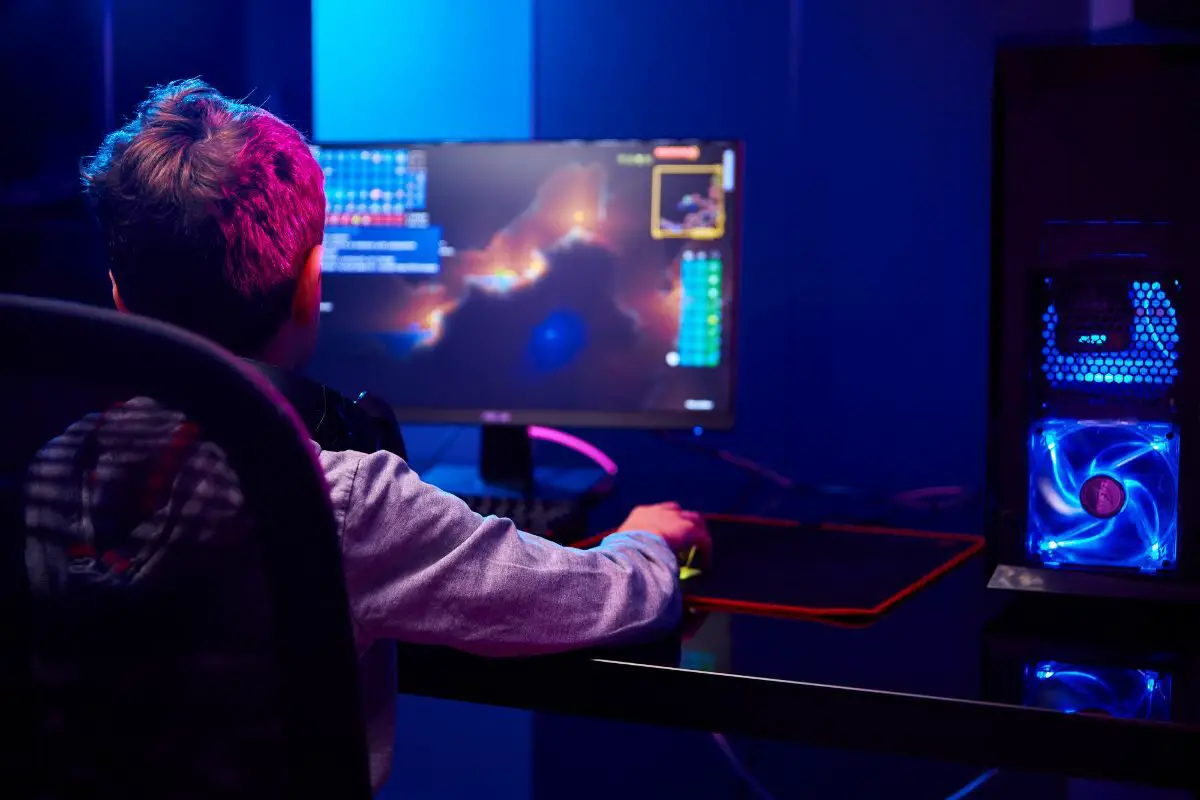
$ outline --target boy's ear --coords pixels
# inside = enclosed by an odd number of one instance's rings
[[[127,312],[128,310],[124,302],[121,297],[117,283],[110,269],[109,274],[112,291],[112,296],[115,308],[121,312]]]
[[[317,245],[309,251],[299,274],[292,306],[292,319],[295,324],[305,326],[313,324],[319,315],[320,311],[322,272],[321,274],[322,245]]]

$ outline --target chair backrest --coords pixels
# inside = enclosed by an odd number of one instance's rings
[[[303,797],[370,797],[367,754],[357,681],[357,665],[336,530],[325,483],[308,438],[284,399],[241,362],[194,335],[155,321],[54,301],[0,295],[0,421],[6,432],[0,455],[0,716],[15,747],[0,748],[0,767],[22,773],[38,797],[67,796],[84,787],[93,795],[184,797],[210,794]],[[196,763],[171,750],[181,745],[233,758],[222,763]],[[171,735],[193,723],[199,717],[190,735]]]

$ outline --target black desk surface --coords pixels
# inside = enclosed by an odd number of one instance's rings
[[[398,688],[401,693],[798,742],[816,746],[891,753],[997,767],[1153,785],[1198,788],[1200,771],[1191,760],[1200,750],[1200,626],[1195,619],[1167,619],[1161,611],[1137,610],[1119,624],[1112,609],[1030,605],[984,587],[984,559],[977,556],[868,627],[848,628],[801,620],[718,613],[690,616],[680,638],[626,650],[522,660],[482,660],[452,652],[402,646]],[[1143,697],[1136,697],[1138,680],[1144,682]]]

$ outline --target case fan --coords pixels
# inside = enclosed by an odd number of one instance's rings
[[[1032,556],[1047,566],[1076,566],[1129,568],[1152,572],[1173,567],[1177,559],[1179,466],[1179,437],[1174,425],[1154,422],[1065,420],[1051,419],[1036,423],[1031,435],[1029,457],[1030,491],[1027,545]]]

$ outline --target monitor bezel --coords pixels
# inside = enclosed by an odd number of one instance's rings
[[[733,299],[728,308],[729,398],[725,408],[712,411],[646,411],[624,412],[544,410],[528,409],[435,408],[392,405],[393,410],[401,423],[572,427],[674,430],[700,428],[715,430],[731,430],[735,425],[740,365],[740,313],[744,193],[745,153],[744,140],[733,138],[689,138],[640,139],[619,138],[595,139],[573,138],[568,139],[452,140],[406,141],[311,141],[310,146],[318,148],[355,149],[375,149],[386,148],[411,149],[456,146],[465,147],[507,145],[530,146],[561,145],[567,146],[626,145],[641,147],[661,145],[720,145],[735,150],[735,222],[729,235],[734,264],[730,281]]]

